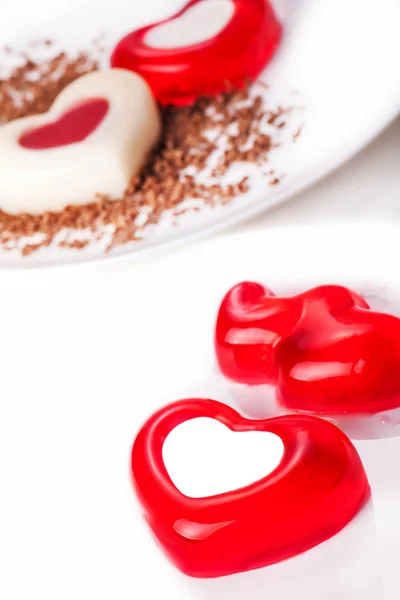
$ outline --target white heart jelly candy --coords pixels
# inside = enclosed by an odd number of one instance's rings
[[[139,173],[150,152],[158,140],[161,130],[161,121],[157,105],[146,82],[136,74],[121,69],[111,69],[84,75],[65,88],[47,113],[19,119],[0,127],[0,209],[11,214],[24,212],[35,214],[47,211],[60,211],[68,205],[81,205],[94,201],[97,193],[116,198],[122,195],[133,177]]]

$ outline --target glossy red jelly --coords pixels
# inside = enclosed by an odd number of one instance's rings
[[[220,369],[225,376],[239,383],[253,384],[276,383],[278,373],[275,363],[275,349],[283,337],[291,332],[301,315],[301,303],[297,303],[285,298],[278,298],[269,290],[257,283],[249,282],[244,282],[232,288],[224,298],[219,311],[215,335],[215,341],[216,353]]]
[[[183,9],[171,18],[142,28],[132,32],[120,41],[114,50],[111,61],[113,67],[124,68],[139,73],[149,84],[160,103],[181,105],[190,103],[200,96],[217,94],[227,90],[227,86],[241,87],[249,80],[255,79],[265,67],[273,55],[281,39],[282,29],[268,0],[191,0]],[[208,38],[197,42],[196,37],[200,24],[199,5],[204,4],[206,22],[209,26],[221,11],[221,5],[228,5],[228,11],[231,2],[232,14],[224,26]],[[167,39],[163,44],[152,45],[155,31],[162,27],[165,33],[165,24],[172,24]],[[193,34],[187,35],[189,27]],[[179,34],[179,28],[185,29]]]
[[[297,296],[286,298],[278,298],[271,291],[260,284],[252,282],[243,282],[233,287],[224,298],[219,311],[215,335],[215,344],[218,363],[223,374],[236,382],[248,384],[272,384],[277,382],[279,367],[276,363],[276,349],[283,339],[290,335],[302,316],[305,301],[310,297],[315,298],[319,296],[330,300],[338,306],[346,306],[355,302],[360,306],[367,308],[367,304],[355,294],[337,286],[325,286]]]
[[[145,518],[168,557],[181,571],[190,576],[201,578],[217,577],[264,567],[301,553],[332,537],[350,522],[370,496],[370,489],[362,463],[352,443],[341,431],[329,422],[306,415],[293,415],[258,421],[244,419],[231,408],[213,400],[189,399],[167,406],[150,418],[140,431],[133,446],[132,457],[133,481]],[[183,495],[173,484],[163,463],[162,450],[166,437],[179,424],[196,417],[206,417],[218,420],[235,432],[262,431],[274,433],[283,440],[284,454],[278,467],[264,478],[248,486],[222,494],[205,498],[191,498]]]
[[[60,116],[59,119],[23,133],[19,139],[19,144],[24,148],[32,150],[44,150],[68,145],[84,141],[101,123],[107,114],[109,109],[109,102],[104,98],[92,98],[76,104]]]
[[[396,317],[371,311],[363,299],[353,292],[339,286],[323,286],[290,298],[276,298],[258,284],[245,282],[232,289],[224,299],[218,316],[215,339],[217,357],[222,373],[233,381],[250,384],[276,383],[279,402],[288,409],[313,412],[319,414],[372,414],[400,406],[400,320]],[[258,289],[258,296],[252,296],[250,291]]]

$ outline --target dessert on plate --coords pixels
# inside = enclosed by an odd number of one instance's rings
[[[0,250],[21,252],[24,257],[46,246],[73,249],[94,248],[105,252],[123,244],[145,240],[159,225],[159,231],[185,221],[186,213],[194,214],[204,207],[222,206],[249,193],[252,179],[276,186],[284,175],[267,164],[270,155],[284,140],[294,144],[303,127],[298,122],[289,134],[283,134],[294,106],[278,104],[271,108],[266,103],[267,86],[262,81],[251,86],[269,62],[280,42],[282,29],[269,0],[191,0],[179,12],[168,19],[131,32],[114,47],[98,39],[91,51],[74,54],[65,51],[43,60],[43,51],[51,53],[52,39],[19,50],[7,47],[1,51],[4,61],[12,66],[0,82],[0,146],[2,150],[0,196]]]

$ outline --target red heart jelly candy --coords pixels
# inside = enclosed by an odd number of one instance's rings
[[[268,0],[192,0],[179,12],[170,18],[134,31],[121,40],[114,50],[111,61],[113,67],[123,68],[137,72],[148,82],[158,100],[164,104],[189,104],[200,96],[217,94],[226,91],[227,86],[241,87],[258,76],[271,58],[281,38],[281,27]]]
[[[301,553],[332,537],[347,525],[359,511],[370,496],[370,490],[364,469],[355,448],[344,434],[329,422],[307,415],[293,415],[258,421],[245,419],[229,407],[211,400],[192,399],[179,402],[165,407],[148,420],[137,436],[132,453],[133,480],[146,520],[166,554],[179,569],[190,576],[204,578],[217,577],[267,566]],[[172,482],[164,465],[162,451],[164,442],[169,433],[182,422],[199,417],[206,417],[217,420],[235,432],[263,431],[275,434],[281,438],[284,446],[283,458],[277,468],[260,480],[240,489],[204,498],[193,498],[183,495]]]

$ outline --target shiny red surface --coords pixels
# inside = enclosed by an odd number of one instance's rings
[[[81,142],[87,138],[98,127],[105,117],[109,109],[109,104],[107,100],[103,98],[93,98],[80,102],[60,116],[58,120],[27,131],[20,136],[19,143],[23,148],[34,150],[41,150],[59,147]]]
[[[140,431],[134,443],[132,454],[133,482],[147,522],[170,560],[187,575],[202,578],[217,577],[267,566],[305,551],[332,537],[349,523],[370,496],[369,484],[358,454],[349,439],[331,423],[306,415],[291,415],[261,421],[247,420],[232,409],[218,402],[200,399],[189,399],[167,406],[151,417]],[[274,433],[282,439],[284,446],[284,455],[278,467],[264,478],[246,487],[220,495],[195,499],[182,495],[171,481],[163,462],[162,453],[163,443],[170,432],[181,423],[197,417],[208,417],[218,420],[235,432],[262,431]]]
[[[277,298],[258,284],[246,282],[232,288],[223,301],[217,320],[215,343],[218,362],[222,373],[233,381],[251,384],[273,383],[277,385],[277,393],[280,403],[291,410],[309,411],[319,414],[370,414],[400,406],[400,320],[396,317],[371,311],[363,299],[353,292],[339,286],[323,286],[289,298]]]
[[[149,84],[158,100],[164,104],[189,104],[201,95],[212,95],[226,91],[227,83],[235,87],[242,87],[248,79],[254,80],[265,67],[274,53],[282,35],[281,27],[268,0],[232,0],[235,6],[235,11],[228,25],[217,35],[204,42],[189,46],[169,49],[158,49],[146,45],[145,38],[150,29],[157,27],[161,24],[181,17],[189,9],[203,0],[191,0],[181,11],[169,19],[142,28],[132,32],[120,41],[114,50],[111,61],[113,67],[124,68],[139,73]]]
[[[244,282],[232,288],[225,297],[221,305],[218,315],[215,338],[216,353],[220,368],[224,375],[237,382],[249,384],[275,383],[278,375],[277,367],[275,363],[275,349],[283,337],[291,332],[301,315],[301,304],[285,298],[278,298],[269,290],[257,283],[249,282]]]

